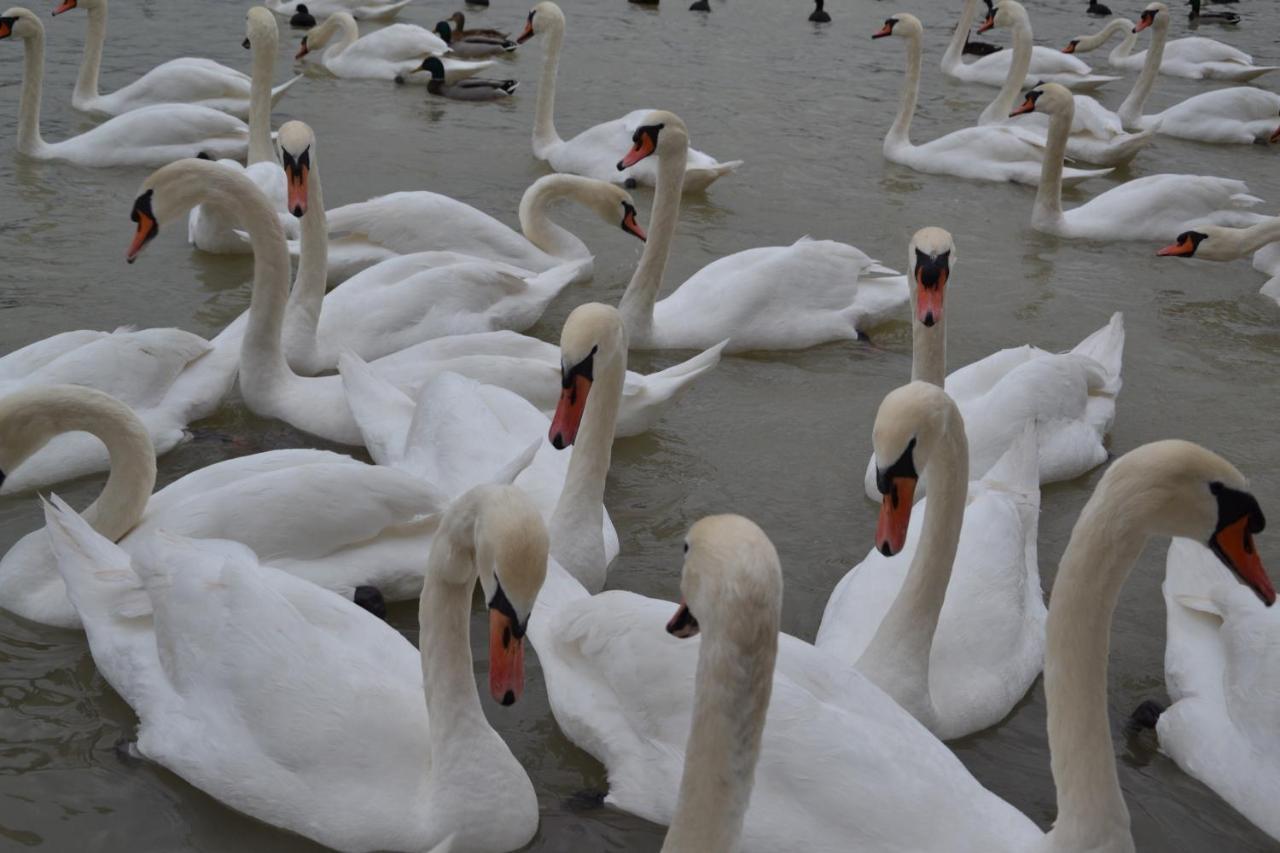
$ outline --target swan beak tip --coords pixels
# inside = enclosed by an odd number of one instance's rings
[[[524,684],[524,659],[523,632],[518,632],[515,621],[510,613],[490,608],[490,670],[489,674],[490,692],[495,701],[505,707],[513,705],[522,695]]]
[[[682,599],[675,614],[671,617],[666,626],[666,631],[673,636],[682,639],[686,639],[696,636],[700,630],[698,621],[689,608],[686,602]]]
[[[1269,137],[1269,142],[1273,144],[1280,143],[1280,127],[1278,127],[1276,131]]]
[[[909,527],[917,478],[912,476],[900,475],[890,479],[887,492],[883,493],[882,503],[875,536],[878,550],[887,558],[900,553],[905,546]]]
[[[558,451],[574,443],[583,417],[592,382],[588,377],[579,373],[569,375],[563,388],[560,399],[552,419],[549,435],[549,440]]]

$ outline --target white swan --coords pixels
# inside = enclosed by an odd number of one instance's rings
[[[453,835],[460,849],[504,853],[530,842],[538,826],[538,803],[529,777],[484,717],[475,683],[468,628],[477,577],[489,612],[489,686],[494,700],[509,706],[523,691],[523,636],[547,566],[547,535],[534,507],[513,487],[485,487],[468,493],[448,508],[428,558],[419,612],[421,653],[384,622],[324,589],[259,563],[250,550],[231,542],[159,536],[133,557],[96,533],[62,502],[45,510],[54,552],[86,631],[96,667],[139,716],[137,751],[232,808],[340,851],[424,850]]]
[[[244,157],[248,142],[248,128],[240,119],[212,108],[193,104],[159,104],[140,108],[115,117],[81,134],[59,142],[46,142],[40,135],[40,106],[44,64],[44,28],[38,17],[25,8],[14,7],[0,15],[0,41],[15,36],[23,40],[24,64],[16,149],[21,153],[37,159],[66,161],[82,166],[124,166],[157,165],[202,153],[215,157]]]
[[[58,15],[82,6],[88,12],[88,25],[84,52],[71,104],[75,109],[101,116],[119,115],[140,108],[159,104],[190,103],[213,108],[244,118],[249,115],[251,104],[251,80],[249,75],[206,58],[186,57],[163,62],[129,85],[105,95],[99,93],[99,77],[107,24],[107,0],[64,0],[51,14]],[[267,87],[272,106],[302,77],[298,75],[274,88],[268,74]]]
[[[1134,134],[1125,132],[1119,117],[1090,96],[1076,94],[1074,98],[1076,110],[1066,149],[1068,157],[1101,165],[1114,166],[1128,162],[1153,139],[1154,128]],[[1020,94],[1030,63],[1033,40],[1029,17],[1021,3],[1010,0],[998,0],[983,24],[983,28],[1004,27],[1013,29],[1013,59],[1003,86],[995,98],[982,112],[978,121],[979,125],[1009,124],[1012,111]],[[1042,144],[1047,136],[1048,120],[1031,127],[1024,122],[1015,126],[1034,134],[1035,142]]]
[[[345,12],[360,20],[383,21],[396,17],[412,0],[325,0],[308,0],[308,9],[314,15],[320,17],[328,17],[340,12]],[[294,15],[296,8],[296,0],[266,0],[266,7],[276,15],[287,17]]]
[[[332,14],[304,35],[294,59],[301,60],[314,52],[318,55],[308,63],[317,64],[335,76],[346,78],[393,80],[402,77],[402,82],[414,79],[411,75],[427,55],[442,56],[447,80],[451,82],[469,77],[493,65],[493,61],[462,61],[445,56],[450,49],[439,37],[422,27],[410,24],[393,24],[362,36],[351,13],[340,11]]]
[[[923,26],[918,18],[908,13],[900,13],[886,20],[883,27],[873,35],[873,39],[895,36],[906,39],[907,59],[906,75],[897,117],[884,138],[883,153],[888,160],[925,173],[951,175],[976,180],[1033,184],[1037,181],[1046,153],[1044,144],[1012,128],[995,125],[963,128],[923,144],[912,144],[909,135],[917,101],[922,65]],[[1069,169],[1064,177],[1072,183],[1109,173],[1110,169],[1096,170]]]
[[[250,101],[248,167],[243,167],[235,160],[219,160],[219,164],[232,169],[243,169],[264,193],[278,212],[287,210],[285,176],[277,157],[271,133],[271,114],[272,102],[270,86],[279,39],[275,16],[260,6],[251,8],[246,15],[246,34],[244,46],[252,50],[252,69]],[[238,232],[234,220],[213,210],[198,206],[191,211],[188,221],[188,239],[198,250],[214,253],[246,253],[252,249]]]
[[[78,386],[50,386],[21,391],[0,399],[0,479],[52,439],[71,432],[87,433],[103,445],[111,460],[110,474],[98,499],[83,513],[98,532],[133,555],[160,530],[187,536],[231,539],[252,548],[263,562],[351,598],[378,590],[387,601],[416,597],[421,586],[422,552],[429,544],[445,501],[433,485],[399,472],[368,465],[342,455],[316,450],[280,450],[232,459],[192,472],[153,495],[157,463],[146,429],[128,407],[102,392]],[[80,620],[68,599],[43,529],[20,538],[0,560],[0,606],[33,621],[68,628],[80,628]]]
[[[1217,40],[1196,36],[1167,40],[1158,70],[1161,75],[1193,79],[1217,79],[1238,82],[1246,82],[1277,69],[1277,66],[1254,66],[1251,55]],[[1122,17],[1113,18],[1099,33],[1075,37],[1062,49],[1065,54],[1079,54],[1103,47],[1115,34],[1124,33],[1124,39],[1109,53],[1108,62],[1114,69],[1141,70],[1145,65],[1147,51],[1132,52],[1139,36],[1132,21]]]
[[[777,553],[767,536],[751,521],[735,514],[705,517],[691,527],[685,539],[686,554],[681,578],[682,602],[667,624],[667,632],[681,639],[700,636],[691,728],[685,749],[677,806],[661,853],[731,853],[737,851],[750,798],[771,692],[777,653],[783,581]]]
[[[516,41],[521,45],[537,34],[546,34],[545,60],[539,84],[533,138],[533,152],[535,157],[546,162],[556,171],[576,174],[612,182],[653,186],[657,180],[657,168],[653,163],[621,170],[615,169],[618,153],[631,144],[637,128],[644,124],[652,110],[646,109],[633,110],[620,118],[593,126],[568,140],[561,139],[554,125],[554,114],[557,69],[565,30],[565,18],[559,6],[549,0],[544,0],[530,11],[523,31]],[[722,162],[696,149],[690,148],[687,153],[685,192],[702,191],[719,178],[736,170],[742,160]]]
[[[944,387],[963,415],[969,451],[969,475],[972,480],[984,478],[1022,433],[1026,422],[1036,422],[1039,482],[1050,483],[1078,477],[1107,460],[1105,440],[1115,419],[1116,399],[1122,387],[1122,363],[1125,335],[1122,315],[1117,312],[1104,327],[1091,334],[1069,352],[1057,354],[1029,345],[1001,350],[946,375],[946,296],[956,258],[954,243],[949,232],[933,227],[916,232],[908,248],[908,265],[912,282],[912,378]],[[868,462],[863,484],[868,497],[878,503],[881,498],[874,455]]]
[[[1238,513],[1218,501],[1219,494],[1243,495],[1244,477],[1221,458],[1186,442],[1161,442],[1135,450],[1111,466],[1076,525],[1058,573],[1047,623],[1045,683],[1052,768],[1057,791],[1057,818],[1047,837],[1030,820],[980,786],[947,748],[857,672],[833,663],[831,656],[785,634],[780,634],[776,674],[740,850],[748,853],[798,850],[833,853],[852,849],[960,853],[1133,852],[1134,844],[1117,775],[1106,702],[1109,626],[1124,577],[1149,535],[1184,535],[1208,542],[1222,516],[1231,527],[1218,537],[1229,555],[1246,553]],[[671,605],[618,590],[590,597],[574,591],[552,562],[528,632],[542,665],[552,708],[564,733],[606,765],[611,790],[606,802],[661,824],[675,815],[681,747],[690,728],[696,650],[651,630]],[[1259,572],[1237,565],[1246,583],[1262,584]],[[566,352],[566,365],[578,354]]]
[[[1163,593],[1167,610],[1166,683],[1172,704],[1161,713],[1156,726],[1161,748],[1189,775],[1201,781],[1272,838],[1280,841],[1280,822],[1275,813],[1273,795],[1280,768],[1277,734],[1280,730],[1280,609],[1274,608],[1275,591],[1265,587],[1256,594],[1242,587],[1208,547],[1188,539],[1175,539],[1169,549]]]
[[[980,57],[966,64],[962,58],[964,45],[974,22],[978,0],[966,0],[961,15],[941,61],[941,69],[946,76],[959,81],[979,83],[996,87],[1002,86],[1007,76],[1012,60],[1009,51],[1000,51]],[[1054,81],[1077,91],[1091,91],[1120,78],[1112,76],[1093,75],[1089,66],[1075,57],[1041,46],[1034,46],[1032,53],[1029,72],[1022,85],[1032,85],[1039,81]]]
[[[970,485],[964,421],[957,407],[939,386],[917,381],[890,393],[881,404],[874,428],[875,456],[883,497],[875,548],[836,585],[825,609],[814,645],[855,666],[943,741],[986,729],[1004,719],[1030,688],[1043,666],[1045,609],[1038,568],[1036,542],[1040,506],[1035,431],[1031,423],[983,480]],[[931,479],[930,498],[913,508],[911,499],[918,473],[927,470]]]
[[[1280,94],[1253,87],[1243,86],[1204,92],[1177,103],[1158,113],[1143,115],[1143,109],[1161,67],[1170,19],[1168,8],[1161,2],[1147,5],[1134,31],[1152,28],[1152,40],[1141,74],[1117,112],[1127,130],[1154,129],[1159,133],[1178,138],[1214,143],[1250,143],[1267,140],[1276,130],[1280,109]]]
[[[549,207],[562,200],[572,200],[596,214],[600,219],[644,240],[644,231],[636,221],[634,201],[626,191],[607,182],[571,175],[551,174],[538,179],[522,195],[518,210],[520,232],[477,208],[444,195],[427,191],[401,191],[327,210],[329,228],[328,279],[336,285],[377,262],[408,254],[432,251],[454,252],[506,263],[538,274],[570,262],[575,265],[573,284],[589,282],[594,272],[593,256],[586,243],[550,218]],[[291,243],[291,253],[297,256],[301,251],[300,243]]]
[[[1263,286],[1260,293],[1280,302],[1280,244],[1280,217],[1270,217],[1247,227],[1223,227],[1211,225],[1196,225],[1178,235],[1175,242],[1158,250],[1158,256],[1191,257],[1214,261],[1231,261],[1253,254],[1253,266],[1273,279]]]
[[[281,126],[279,140],[290,190],[289,208],[301,219],[302,254],[288,303],[283,334],[285,354],[292,368],[308,376],[337,367],[339,352],[350,351],[364,358],[380,358],[435,337],[507,329],[521,331],[535,324],[547,306],[574,278],[578,265],[568,262],[536,275],[508,264],[452,253],[431,252],[400,256],[377,264],[349,279],[326,296],[327,226],[315,135],[305,123],[294,121]],[[623,217],[636,228],[633,209]]]
[[[620,306],[632,349],[696,348],[714,346],[728,338],[728,350],[800,349],[835,340],[851,340],[898,311],[907,299],[905,278],[877,263],[856,248],[836,241],[800,239],[790,246],[755,248],[723,257],[702,268],[662,300],[657,299],[679,215],[688,138],[684,123],[671,112],[657,111],[647,115],[619,169],[656,154],[658,176],[649,238],[640,262],[621,299]]]
[[[1040,110],[1050,115],[1048,146],[1031,218],[1032,228],[1064,238],[1106,241],[1127,240],[1154,240],[1185,230],[1190,224],[1200,222],[1230,225],[1250,225],[1261,217],[1246,210],[1262,200],[1250,195],[1243,181],[1216,177],[1178,174],[1157,174],[1134,179],[1109,190],[1072,209],[1063,211],[1061,199],[1063,160],[1075,107],[1070,93],[1060,85],[1047,84],[1031,91],[1023,105],[1014,111],[1014,116]]]

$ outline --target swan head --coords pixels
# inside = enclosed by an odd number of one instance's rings
[[[1074,54],[1081,40],[1081,37],[1075,37],[1062,49],[1062,53],[1067,54]]]
[[[632,147],[617,164],[617,170],[622,171],[656,153],[661,159],[664,155],[684,157],[688,144],[688,133],[687,128],[681,119],[673,113],[663,110],[656,110],[646,115],[641,125],[633,132]]]
[[[1266,528],[1264,515],[1243,474],[1219,455],[1188,441],[1166,440],[1143,445],[1120,458],[1105,473],[1096,490],[1116,495],[1109,512],[1126,514],[1141,520],[1141,527],[1151,535],[1189,538],[1206,544],[1219,560],[1268,606],[1275,602],[1276,591],[1264,568],[1252,537]]]
[[[64,0],[51,12],[52,16],[56,16],[80,7],[91,8],[100,7],[102,4],[101,0]]]
[[[988,5],[988,15],[976,31],[980,34],[995,27],[1010,28],[1029,19],[1024,6],[1015,0],[999,0],[993,5]]]
[[[557,450],[573,445],[578,433],[597,371],[615,366],[616,359],[625,358],[627,343],[621,315],[616,308],[599,303],[586,303],[575,309],[566,320],[562,331],[560,347],[561,355],[562,393],[551,423],[549,439]]]
[[[623,231],[643,241],[647,239],[646,231],[637,221],[637,211],[633,197],[623,188],[615,184],[592,179],[582,179],[582,184],[575,186],[575,194],[578,200],[594,212],[605,222],[617,223]]]
[[[1211,226],[1202,226],[1200,230],[1187,230],[1178,235],[1174,243],[1157,251],[1157,256],[1188,257],[1196,256],[1202,245],[1209,241],[1208,249],[1200,257],[1213,260],[1227,260],[1232,258],[1214,258],[1212,250],[1215,246],[1211,238],[1214,234],[1225,235],[1229,233],[1227,229]]]
[[[1041,112],[1052,115],[1062,113],[1067,113],[1074,116],[1074,100],[1069,90],[1057,83],[1041,83],[1028,92],[1023,104],[1013,110],[1009,115],[1012,117],[1033,112]]]
[[[517,44],[523,44],[537,34],[554,30],[563,31],[565,23],[564,14],[557,4],[549,0],[536,4],[528,14],[524,29],[517,38]]]
[[[23,39],[24,41],[43,36],[44,28],[39,18],[30,11],[21,7],[12,7],[0,16],[0,39],[15,37]]]
[[[909,266],[913,283],[911,293],[915,321],[929,328],[942,323],[946,287],[955,258],[953,236],[944,229],[932,226],[918,230],[909,243]]]
[[[922,36],[924,28],[920,20],[915,16],[909,13],[899,13],[885,20],[883,27],[872,35],[873,40],[893,36],[909,38],[918,38]]]
[[[882,504],[876,531],[876,548],[887,556],[897,554],[905,545],[916,487],[921,473],[927,469],[931,458],[948,431],[955,429],[963,430],[963,422],[958,409],[944,390],[928,382],[916,381],[891,391],[880,404],[873,430],[873,442],[877,486],[882,496]]]
[[[269,203],[249,177],[241,170],[234,170],[216,162],[197,158],[189,158],[176,161],[158,169],[145,180],[133,204],[130,218],[135,224],[135,233],[125,258],[132,264],[144,248],[159,234],[160,224],[177,221],[198,204],[209,204],[234,215],[247,203],[254,202],[269,208]]]
[[[1169,17],[1168,7],[1162,2],[1152,2],[1145,7],[1132,31],[1137,33],[1158,24],[1167,28]]]
[[[288,211],[299,219],[305,215],[307,208],[307,190],[315,154],[315,136],[311,128],[303,122],[294,120],[287,122],[279,128],[277,138],[281,153],[282,165],[286,178]]]
[[[264,7],[256,6],[250,8],[246,14],[246,34],[242,45],[245,49],[249,49],[255,44],[272,47],[278,43],[279,35],[278,27],[274,15]]]
[[[779,558],[769,538],[755,523],[741,516],[725,514],[703,518],[690,528],[684,543],[685,554],[681,582],[682,600],[667,625],[667,632],[682,639],[697,636],[704,628],[708,635],[727,639],[747,653],[757,652],[776,639],[780,622],[783,582]]]
[[[295,60],[300,60],[312,51],[319,50],[325,46],[336,32],[341,28],[356,31],[357,27],[354,18],[347,12],[334,12],[323,21],[308,31],[301,40],[300,48],[295,55]]]

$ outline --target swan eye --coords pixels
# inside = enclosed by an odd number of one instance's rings
[[[683,553],[688,555],[689,549],[689,545],[686,541],[683,545]],[[1,478],[0,482],[4,482]]]

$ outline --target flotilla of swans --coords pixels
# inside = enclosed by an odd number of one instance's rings
[[[638,109],[563,141],[552,120],[567,17],[549,0],[529,10],[518,43],[542,42],[532,153],[551,170],[523,192],[516,228],[464,202],[427,190],[404,190],[325,209],[318,135],[301,120],[272,125],[272,105],[301,78],[273,85],[279,21],[303,12],[280,0],[246,12],[250,75],[198,58],[173,59],[107,96],[98,93],[108,0],[62,0],[54,15],[85,7],[90,25],[72,106],[104,120],[65,142],[45,143],[39,129],[45,30],[36,14],[19,7],[0,15],[0,39],[23,41],[17,153],[86,167],[152,166],[131,205],[130,264],[183,219],[198,250],[253,255],[250,308],[211,340],[174,328],[66,331],[0,356],[0,496],[43,489],[44,523],[0,555],[0,607],[36,623],[84,631],[96,668],[139,718],[133,751],[230,808],[337,850],[501,853],[524,848],[539,830],[535,782],[485,716],[469,636],[477,584],[488,624],[487,694],[501,707],[519,702],[525,687],[525,639],[536,653],[555,725],[607,771],[607,804],[667,827],[665,853],[928,853],[1131,853],[1136,849],[1107,716],[1107,661],[1121,588],[1149,539],[1171,538],[1165,570],[1167,708],[1146,702],[1138,715],[1176,764],[1279,842],[1273,795],[1280,787],[1280,610],[1255,539],[1266,520],[1244,474],[1212,450],[1178,439],[1141,444],[1109,462],[1073,528],[1045,603],[1038,543],[1044,484],[1077,478],[1110,461],[1127,333],[1118,311],[1067,353],[1014,344],[947,374],[946,334],[960,242],[943,227],[922,227],[908,241],[905,276],[847,243],[795,234],[716,259],[662,295],[684,199],[739,169],[690,147],[690,125],[668,109]],[[915,145],[909,139],[924,62],[924,23],[895,12],[872,37],[903,40],[908,66],[898,114],[882,144],[885,160],[927,174],[1036,186],[1028,226],[1073,252],[1071,240],[1165,242],[1158,255],[1225,262],[1248,256],[1272,278],[1262,292],[1280,303],[1280,224],[1238,178],[1176,174],[1138,175],[1064,210],[1063,186],[1123,166],[1168,136],[1211,142],[1280,141],[1280,96],[1250,85],[1207,91],[1151,116],[1142,112],[1159,74],[1244,83],[1274,69],[1215,39],[1168,39],[1170,9],[1159,1],[1057,51],[1035,46],[1029,10],[1016,0],[989,1],[979,32],[1010,30],[1013,48],[962,61],[978,0],[966,0],[941,65],[946,77],[1000,88],[974,124]],[[702,517],[685,535],[678,604],[637,594],[609,572],[624,545],[609,513],[614,440],[648,431],[727,354],[854,345],[903,320],[912,326],[912,369],[876,408],[863,487],[880,511],[869,553],[834,585],[812,644],[781,631],[784,564],[763,528],[738,514]],[[316,0],[296,58],[336,76],[397,81],[429,68],[434,96],[494,63],[460,59],[513,52],[504,31],[468,29],[461,12],[431,29],[392,21],[410,0]],[[1000,726],[1042,675],[1057,814],[1050,831],[978,782],[944,742]],[[328,449],[280,449],[214,462],[156,490],[159,457],[189,438],[188,426],[215,413],[235,386],[248,410],[333,444],[365,449],[372,464]],[[579,299],[554,342],[527,335],[551,304],[595,277],[593,250],[550,215],[564,199],[645,243],[617,306]],[[1097,49],[1121,32],[1110,66],[1142,73],[1114,113],[1087,94],[1113,81],[1069,54]],[[79,513],[47,487],[106,470],[99,496]],[[419,601],[418,649],[384,621],[386,601]],[[685,360],[645,375],[627,370],[631,350],[697,350]],[[647,230],[630,188],[653,187]]]

